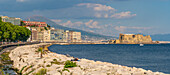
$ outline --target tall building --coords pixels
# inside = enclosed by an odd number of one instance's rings
[[[31,31],[32,32],[31,37],[32,42],[33,41],[37,41],[38,39],[38,31],[34,28],[32,28]]]
[[[46,22],[42,22],[30,21],[22,21],[27,25],[25,26],[29,26],[42,27],[47,27],[47,26]]]
[[[11,17],[5,16],[1,16],[3,22],[9,22],[15,25],[20,25],[21,23],[21,19],[19,18]]]

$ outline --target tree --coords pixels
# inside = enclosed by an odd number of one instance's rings
[[[12,38],[10,38],[14,41],[16,38],[16,33],[14,31],[12,34]]]
[[[2,31],[0,31],[0,42],[2,39]]]
[[[41,47],[37,49],[39,50],[36,52],[41,53],[40,56],[41,59],[43,56],[43,49]]]
[[[47,27],[44,27],[45,30],[48,30]]]
[[[4,32],[3,36],[6,42],[7,42],[8,39],[10,35],[8,32]]]
[[[47,27],[50,28],[51,28],[51,26],[47,24]]]
[[[10,41],[9,40],[14,42],[17,41],[26,41],[29,37],[31,35],[31,31],[25,27],[20,26],[16,25],[11,24],[13,23],[5,22],[0,22],[0,41],[4,41],[2,40],[8,41],[6,40]]]
[[[26,26],[26,25],[22,20],[21,22],[21,26]]]
[[[0,22],[2,22],[2,18],[0,16]]]

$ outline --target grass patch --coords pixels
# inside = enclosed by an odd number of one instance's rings
[[[47,69],[43,68],[41,69],[36,73],[32,74],[35,75],[45,75],[47,73]]]
[[[51,67],[51,65],[46,65],[46,67]]]
[[[70,61],[66,61],[65,64],[64,68],[68,68],[77,67],[77,66],[76,62]]]
[[[54,64],[58,64],[59,65],[64,63],[62,62],[60,62],[55,59],[53,59],[53,62],[52,60],[51,65]]]
[[[66,71],[71,72],[67,69],[65,68],[61,71]]]
[[[1,53],[0,57],[4,65],[5,64],[13,64],[13,61],[11,61],[9,55],[11,53],[7,52],[2,54]]]

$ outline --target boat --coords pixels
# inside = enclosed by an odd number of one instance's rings
[[[140,46],[144,46],[144,44],[140,44]]]

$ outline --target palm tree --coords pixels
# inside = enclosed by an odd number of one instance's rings
[[[39,53],[40,51],[41,55],[40,53],[40,58],[42,58],[44,53],[43,49],[41,47],[37,49],[39,50],[35,52],[38,52]]]
[[[41,53],[40,56],[40,58],[43,58],[43,54],[47,53],[44,51],[44,46],[43,49],[41,46],[40,48],[39,46],[38,51],[35,52],[40,53]]]

